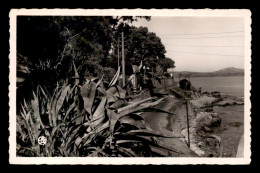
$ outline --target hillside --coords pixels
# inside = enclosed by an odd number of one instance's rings
[[[234,76],[243,76],[244,74],[244,69],[240,69],[232,67],[227,67],[229,68],[224,68],[220,70],[212,72],[197,72],[183,71],[179,71],[173,72],[175,77],[179,77],[180,74],[183,77],[217,77]]]

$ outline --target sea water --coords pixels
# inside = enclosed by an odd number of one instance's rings
[[[240,97],[244,97],[244,77],[242,76],[236,76],[232,77],[192,77],[188,78],[193,86],[198,89],[200,86],[202,90],[202,92],[207,91],[209,92],[218,91],[224,94]]]

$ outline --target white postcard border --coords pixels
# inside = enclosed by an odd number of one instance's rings
[[[97,9],[12,9],[9,14],[10,20],[10,52],[9,57],[10,63],[9,67],[10,71],[9,76],[9,108],[10,106],[9,115],[9,129],[10,133],[9,140],[9,160],[10,164],[105,164],[105,165],[109,164],[118,165],[125,164],[129,165],[134,164],[152,164],[159,165],[163,164],[167,165],[178,164],[215,164],[219,165],[226,164],[249,164],[251,161],[251,110],[250,92],[251,88],[251,14],[250,10],[242,9],[217,10],[207,9],[196,10],[190,9],[185,10],[175,9],[149,9],[151,10],[135,9],[131,10],[127,9],[115,10],[117,9],[105,9],[101,10]],[[245,24],[245,58],[244,65],[245,70],[244,109],[244,158],[186,158],[182,157],[152,158],[117,158],[109,157],[111,158],[83,157],[31,157],[16,157],[16,16],[22,15],[53,16],[105,16],[103,15],[112,16],[155,16],[196,17],[240,17],[244,18]]]

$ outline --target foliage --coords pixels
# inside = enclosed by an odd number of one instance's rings
[[[124,39],[125,55],[126,63],[132,62],[130,63],[138,65],[144,60],[143,64],[149,67],[155,67],[156,64],[159,59],[161,59],[165,58],[165,55],[166,51],[164,46],[161,41],[161,40],[155,33],[151,32],[148,31],[148,28],[144,27],[138,27],[126,25],[120,25],[118,31],[115,35],[115,38],[120,38],[121,40],[121,34],[122,30],[124,32],[125,40]],[[117,50],[118,46],[116,41],[113,47],[114,47],[114,59],[114,63],[112,64],[118,64],[116,63],[117,59]]]
[[[54,92],[54,95],[50,95],[47,91],[40,86],[38,86],[36,94],[33,91],[33,99],[30,104],[25,101],[21,107],[21,112],[17,116],[17,154],[23,156],[23,155],[36,156],[60,156],[63,149],[62,144],[67,140],[67,136],[63,133],[74,127],[74,118],[76,117],[76,113],[75,109],[76,105],[74,99],[77,88],[74,86],[64,84],[63,86],[57,86]],[[39,136],[43,136],[47,137],[47,144],[44,146],[40,146],[37,141]]]
[[[97,79],[88,80],[80,86],[76,78],[74,86],[65,84],[56,88],[53,95],[48,94],[45,89],[39,86],[36,93],[33,93],[34,98],[29,105],[25,100],[21,112],[17,117],[17,152],[18,156],[100,156],[104,157],[109,156],[127,156],[131,157],[144,156],[169,156],[173,153],[183,154],[187,154],[179,149],[161,142],[157,137],[178,138],[183,137],[181,134],[164,133],[153,131],[140,115],[141,112],[158,104],[164,99],[159,99],[154,97],[141,100],[141,101],[130,103],[126,101],[126,91],[112,82],[110,87],[105,88],[102,81]],[[40,145],[36,142],[39,136],[44,136],[48,139],[46,145]],[[74,77],[78,76],[76,69]]]
[[[72,58],[78,68],[78,72],[82,80],[86,77],[100,77],[101,72],[106,71],[105,67],[107,67],[107,58],[112,44],[115,31],[117,30],[120,23],[130,23],[140,18],[150,19],[150,17],[146,17],[136,16],[138,17],[128,16],[115,17],[109,16],[45,16],[17,16],[17,50],[18,86],[19,86],[17,103],[20,103],[22,98],[32,98],[32,95],[28,96],[28,93],[32,90],[36,90],[37,85],[48,86],[48,91],[52,91],[55,87],[56,82],[68,81],[74,74],[72,63]]]
[[[167,57],[163,59],[158,62],[158,64],[162,67],[164,72],[167,72],[167,69],[170,68],[175,68],[175,63],[171,58],[167,58]]]

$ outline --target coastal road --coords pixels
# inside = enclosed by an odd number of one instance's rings
[[[167,131],[172,132],[172,118],[173,114],[164,113],[160,112],[146,112],[141,115],[144,119],[150,126],[153,130],[162,132]],[[188,146],[177,138],[160,138],[160,140],[169,145],[173,146],[174,148],[178,148],[186,154],[180,155],[177,156],[196,157],[198,156],[194,153],[194,152],[190,150]],[[172,98],[168,96],[158,105],[155,108],[166,111],[170,112],[174,112],[177,108],[179,104],[183,104],[182,100],[176,98]]]

